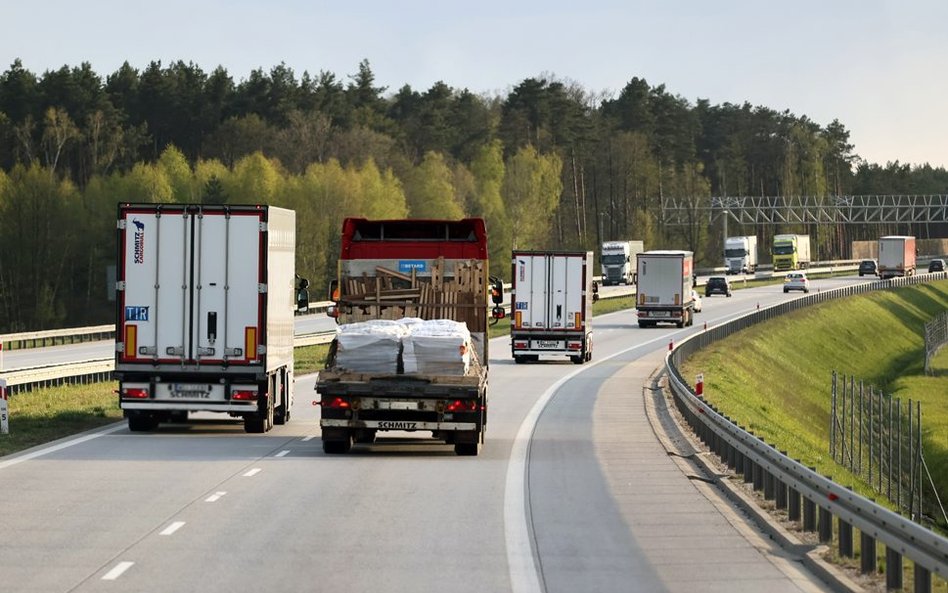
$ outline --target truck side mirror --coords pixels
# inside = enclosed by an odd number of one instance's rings
[[[335,301],[339,301],[338,280],[331,280],[328,287],[327,300]]]
[[[503,283],[501,279],[497,278],[491,278],[491,285],[490,292],[491,300],[494,305],[500,305],[503,301]]]
[[[593,281],[592,284],[592,299],[594,303],[599,301],[599,297],[599,285],[598,281]]]
[[[298,277],[299,279],[297,284],[296,303],[297,310],[303,312],[308,310],[309,306],[309,293],[308,289],[309,283],[307,279]]]

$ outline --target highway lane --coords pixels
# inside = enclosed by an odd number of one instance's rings
[[[0,572],[6,589],[20,591],[235,591],[262,588],[277,591],[322,590],[367,591],[521,591],[531,569],[548,590],[629,590],[629,575],[646,590],[685,590],[679,581],[666,581],[668,566],[645,544],[654,537],[622,501],[634,500],[634,492],[617,492],[612,448],[642,439],[646,457],[625,459],[635,464],[636,482],[648,484],[640,475],[656,473],[685,481],[674,489],[695,489],[679,470],[668,469],[668,456],[650,443],[640,418],[621,418],[631,429],[616,432],[603,428],[601,403],[615,397],[614,387],[624,369],[653,365],[668,341],[691,330],[637,328],[630,310],[596,319],[594,365],[512,365],[507,338],[492,341],[490,417],[486,443],[479,458],[457,458],[446,445],[402,443],[356,447],[351,455],[332,458],[321,453],[310,377],[298,381],[293,421],[265,435],[245,435],[241,425],[208,415],[190,425],[168,426],[153,434],[132,434],[118,424],[109,433],[19,463],[16,458],[0,460],[0,499],[6,501],[0,531]],[[789,298],[775,285],[708,299],[697,321],[716,323],[738,311]],[[728,534],[724,540],[743,560],[742,569],[769,575],[776,563],[738,535]],[[522,466],[519,485],[530,506],[510,512],[518,483],[509,470],[511,456],[524,447],[531,453]],[[536,402],[549,399],[527,443],[517,442]],[[518,549],[515,531],[526,530],[528,550]],[[727,524],[704,525],[700,541]],[[777,570],[779,582],[797,582]],[[574,373],[554,391],[553,384]]]

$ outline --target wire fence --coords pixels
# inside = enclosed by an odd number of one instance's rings
[[[931,364],[933,359],[941,347],[948,343],[948,311],[945,311],[930,321],[925,324],[925,372],[928,374],[933,374],[933,370]]]
[[[829,446],[831,457],[867,483],[878,493],[885,496],[917,522],[921,518],[924,498],[923,457],[921,442],[921,411],[919,402],[910,400],[906,404],[851,376],[839,375],[834,371],[832,375],[831,415]]]

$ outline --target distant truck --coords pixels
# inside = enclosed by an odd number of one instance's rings
[[[632,284],[635,272],[635,263],[637,254],[645,250],[643,241],[609,241],[603,243],[601,247],[600,260],[603,285]]]
[[[514,362],[519,363],[538,360],[540,356],[567,356],[578,365],[591,360],[593,347],[592,334],[592,306],[595,296],[592,274],[593,252],[541,251],[514,251],[512,255],[511,319],[511,343]]]
[[[754,273],[758,265],[758,259],[757,236],[736,236],[726,238],[724,248],[725,265],[727,274]]]
[[[916,272],[916,238],[912,236],[883,236],[878,239],[878,272],[882,280],[898,276],[913,276]]]
[[[187,419],[189,412],[212,411],[243,418],[245,431],[258,434],[289,420],[293,398],[295,259],[295,212],[270,206],[228,206],[157,204],[119,204],[118,211],[117,313],[115,375],[119,383],[119,402],[131,431],[150,431],[163,421],[179,422]]]
[[[431,431],[432,437],[453,446],[457,455],[477,455],[485,433],[487,417],[488,328],[488,251],[486,227],[483,219],[443,220],[370,220],[348,217],[343,223],[337,280],[330,290],[335,302],[329,312],[340,325],[340,334],[332,344],[325,369],[319,372],[315,388],[320,397],[320,423],[324,453],[346,454],[354,443],[373,443],[380,431]],[[381,325],[380,335],[367,332],[360,346],[357,334],[348,345],[342,339],[354,325],[366,326]],[[412,333],[411,328],[417,324],[461,328],[446,335]],[[497,294],[495,305],[502,301],[502,286],[490,286]]]
[[[679,328],[692,325],[694,314],[693,287],[693,253],[689,251],[665,250],[638,253],[636,281],[638,326],[643,328],[654,326],[661,322],[675,323]]]
[[[810,239],[808,235],[790,234],[780,234],[774,236],[772,251],[774,271],[793,270],[808,268],[811,262]]]

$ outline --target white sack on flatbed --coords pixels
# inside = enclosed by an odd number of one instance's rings
[[[466,375],[470,367],[473,347],[470,333],[465,323],[444,319],[437,319],[411,323],[409,333],[402,337],[403,349],[402,355],[404,372],[409,373],[448,375]]]
[[[336,366],[353,372],[397,374],[399,357],[403,338],[408,332],[407,326],[398,322],[389,320],[373,320],[342,325],[337,328],[337,341]]]

